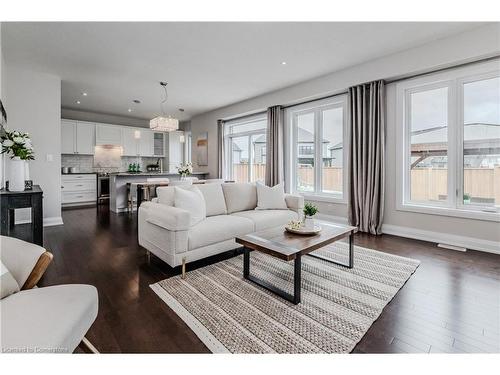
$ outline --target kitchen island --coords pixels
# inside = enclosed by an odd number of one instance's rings
[[[159,178],[164,177],[170,180],[179,180],[180,178],[179,174],[152,172],[119,172],[110,174],[110,211],[117,213],[127,211],[127,183],[135,183],[146,182],[148,178]],[[200,179],[205,179],[208,175],[208,173],[196,172],[191,175]]]

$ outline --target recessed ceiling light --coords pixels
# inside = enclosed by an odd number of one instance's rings
[[[76,102],[76,104],[80,104],[81,103],[78,99]]]
[[[281,65],[286,65],[287,63],[288,62],[285,61],[281,62]]]
[[[128,112],[132,112],[132,109],[130,108],[128,108]]]
[[[87,96],[88,95],[85,91],[84,93],[83,91],[82,96]]]

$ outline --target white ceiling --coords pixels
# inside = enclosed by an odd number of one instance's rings
[[[62,107],[67,108],[141,118],[151,118],[160,111],[159,103],[163,95],[158,82],[164,80],[169,82],[169,98],[166,111],[184,121],[195,115],[338,70],[471,29],[483,25],[479,23],[257,23],[87,23],[2,23],[2,44],[5,60],[16,65],[59,75],[62,79]],[[133,98],[143,102],[138,105],[132,103]],[[81,92],[88,92],[88,97],[82,97]],[[183,114],[177,108],[186,108]],[[132,108],[134,112],[128,113],[127,108]]]

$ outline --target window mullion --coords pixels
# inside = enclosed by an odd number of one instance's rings
[[[315,193],[321,193],[321,183],[322,161],[322,141],[321,122],[320,118],[321,110],[317,109],[314,111],[315,147],[315,164],[314,168],[315,182],[315,190],[314,188]]]

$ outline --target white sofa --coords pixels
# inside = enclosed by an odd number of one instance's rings
[[[0,344],[0,352],[5,353],[72,353],[82,340],[91,351],[97,351],[84,337],[96,318],[98,310],[98,296],[96,288],[90,285],[75,284],[26,289],[27,283],[40,263],[43,254],[46,253],[44,248],[15,238],[0,236],[0,256],[2,264],[7,268],[17,285],[17,291],[0,300],[0,319],[1,323]]]
[[[161,187],[157,189],[158,198],[153,201],[142,203],[139,209],[138,236],[139,244],[172,267],[237,248],[235,237],[253,232],[286,224],[291,220],[297,220],[304,204],[303,197],[295,195],[285,194],[285,201],[288,209],[274,210],[256,210],[257,202],[257,190],[254,183],[224,183],[222,184],[213,184],[197,185],[205,199],[207,218],[192,226],[189,212],[174,206],[174,187]]]

